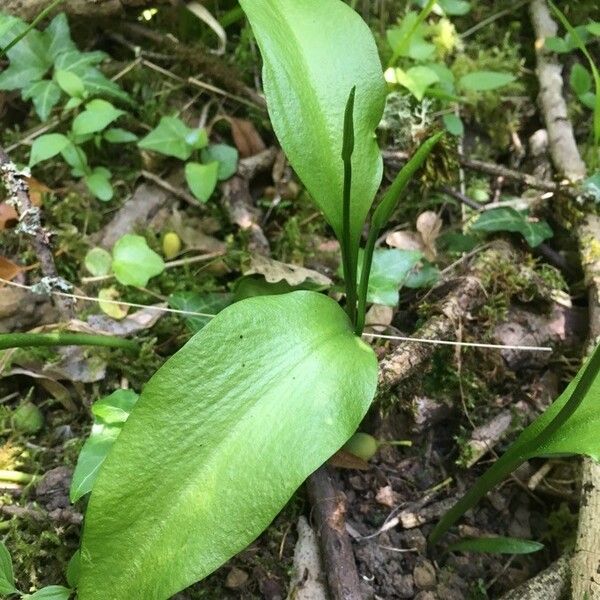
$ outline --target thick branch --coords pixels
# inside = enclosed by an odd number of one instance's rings
[[[100,17],[112,16],[120,13],[126,8],[141,8],[147,6],[152,6],[169,2],[169,0],[66,0],[56,8],[56,12],[63,11],[73,15]],[[2,4],[2,10],[12,15],[18,16],[27,20],[34,18],[36,16],[50,4],[51,0],[4,0]]]

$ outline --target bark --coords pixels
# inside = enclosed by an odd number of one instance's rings
[[[169,0],[66,0],[56,7],[55,12],[65,12],[71,15],[101,17],[113,16],[122,12],[127,8],[139,8],[150,7],[159,4],[164,4],[169,2]],[[7,13],[28,20],[35,18],[41,11],[51,4],[51,0],[3,0],[2,5],[2,10]]]
[[[567,597],[568,588],[569,566],[569,557],[563,556],[546,569],[516,588],[504,595],[500,600],[562,600]]]

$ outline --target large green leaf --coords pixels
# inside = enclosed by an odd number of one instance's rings
[[[91,495],[83,537],[79,600],[163,600],[205,576],[253,541],[277,514],[301,483],[353,434],[367,410],[376,388],[377,364],[373,351],[354,335],[346,314],[331,298],[313,292],[301,291],[285,295],[246,299],[225,309],[166,363],[147,384],[98,476]]]
[[[342,215],[343,164],[341,157],[345,106],[352,87],[356,86],[354,113],[354,152],[352,158],[353,173],[351,203],[351,246],[357,251],[362,227],[382,178],[382,159],[373,133],[383,113],[386,94],[386,87],[374,39],[368,27],[348,5],[340,0],[241,0],[241,5],[248,17],[263,56],[263,81],[270,117],[279,140],[293,167],[332,226],[338,238],[343,239]]]
[[[530,220],[527,216],[510,207],[499,207],[485,212],[480,215],[477,220],[472,226],[472,230],[490,232],[505,231],[521,233],[527,242],[532,247],[536,247],[546,239],[552,237],[553,231],[546,221],[541,220],[537,221]]]

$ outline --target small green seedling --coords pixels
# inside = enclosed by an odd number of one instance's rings
[[[371,460],[381,446],[390,445],[410,447],[413,442],[406,440],[397,440],[391,441],[383,440],[379,440],[372,435],[361,432],[357,432],[347,442],[342,449],[366,461]]]
[[[149,150],[185,161],[185,175],[188,186],[195,197],[203,203],[208,201],[215,189],[218,181],[229,179],[237,170],[238,154],[236,148],[223,144],[208,145],[208,132],[203,128],[190,129],[182,120],[175,116],[162,117],[156,128],[137,143],[140,149]],[[188,159],[194,158],[199,153],[201,161]]]

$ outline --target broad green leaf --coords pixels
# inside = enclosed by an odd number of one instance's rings
[[[493,90],[507,85],[515,80],[515,77],[509,73],[490,71],[475,71],[461,77],[458,83],[459,87],[466,91],[471,91],[475,92]]]
[[[43,161],[53,157],[64,151],[65,149],[70,143],[69,139],[65,136],[61,134],[46,134],[35,139],[32,145],[30,156],[29,165],[31,167]]]
[[[194,141],[198,143],[197,136],[193,136],[194,132],[200,134],[202,130],[193,130],[187,127],[178,117],[162,117],[157,127],[137,143],[139,147],[146,150],[151,150],[169,156],[173,156],[182,160],[186,160],[190,157],[194,147]]]
[[[133,133],[129,131],[125,130],[121,128],[111,128],[106,130],[103,135],[104,139],[110,143],[116,144],[136,142],[139,138]]]
[[[440,273],[439,269],[429,262],[423,261],[424,264],[419,268],[415,268],[409,273],[402,286],[414,289],[429,287],[433,286],[440,279]]]
[[[297,285],[292,285],[286,280],[282,280],[274,282],[268,281],[261,275],[246,275],[237,279],[234,289],[234,301],[238,301],[253,297],[269,295],[275,295],[284,294],[300,290],[321,291],[327,288],[327,286],[307,280]]]
[[[185,165],[185,175],[186,181],[190,189],[196,198],[203,202],[207,202],[217,186],[219,168],[219,164],[217,161],[207,164],[203,164],[194,162],[190,162]]]
[[[100,471],[89,502],[82,542],[82,572],[78,591],[80,600],[105,600],[108,589],[112,600],[142,600],[167,598],[196,581],[202,579],[252,542],[269,524],[303,481],[351,437],[371,403],[377,380],[377,362],[372,350],[353,334],[351,322],[335,301],[311,291],[249,299],[226,308],[167,362],[148,383]]]
[[[470,538],[461,540],[452,544],[447,548],[447,552],[454,552],[458,551],[467,552],[507,554],[527,554],[536,552],[544,548],[543,544],[530,540],[499,536],[497,537],[492,537]]]
[[[89,95],[96,96],[107,96],[127,103],[132,104],[131,98],[118,84],[108,79],[97,69],[93,67],[88,67],[81,73],[77,73],[82,79]]]
[[[85,268],[94,276],[104,276],[111,272],[112,258],[109,252],[108,252],[102,248],[96,247],[89,250],[86,255],[84,261]]]
[[[23,88],[21,97],[25,100],[32,99],[37,114],[42,121],[47,120],[50,115],[51,111],[56,105],[60,99],[61,91],[58,85],[53,80],[41,80],[34,83]]]
[[[544,47],[549,50],[556,53],[561,54],[569,52],[571,49],[564,39],[560,37],[556,36],[552,36],[544,39]]]
[[[68,600],[71,595],[71,590],[62,586],[52,585],[53,586],[48,586],[41,589],[32,594],[23,596],[24,599],[31,600]]]
[[[93,133],[104,130],[110,124],[126,112],[114,107],[110,102],[100,99],[96,99],[87,103],[84,111],[79,114],[74,120],[72,126],[72,130],[75,135],[84,135]]]
[[[52,20],[46,29],[43,34],[46,40],[48,47],[48,57],[54,60],[61,54],[67,52],[76,51],[77,49],[71,38],[69,25],[65,13],[60,13]]]
[[[521,233],[527,242],[532,247],[536,247],[546,239],[550,238],[554,233],[546,221],[532,221],[526,216],[514,209],[509,207],[501,207],[483,212],[476,222],[471,226],[471,230],[491,232],[505,231]]]
[[[55,70],[54,74],[54,78],[61,89],[71,97],[83,98],[85,94],[85,87],[82,79],[76,74],[70,71],[62,70]]]
[[[114,192],[110,179],[111,175],[107,169],[101,167],[97,167],[90,173],[85,175],[84,180],[88,188],[96,198],[102,201],[109,201],[113,198]]]
[[[569,81],[572,89],[576,95],[580,96],[585,94],[591,90],[592,86],[592,77],[589,71],[579,63],[575,63],[571,69]]]
[[[233,298],[231,294],[219,293],[209,293],[201,294],[194,292],[175,292],[169,296],[168,300],[170,307],[175,309],[215,315],[232,303]],[[200,331],[212,318],[208,316],[192,315],[189,316],[183,315],[187,328],[193,333]]]
[[[448,132],[455,136],[462,136],[464,133],[464,125],[461,119],[457,115],[453,114],[445,114],[442,118],[445,127]]]
[[[204,163],[210,163],[214,161],[218,161],[218,180],[224,180],[228,179],[236,173],[237,169],[239,155],[237,149],[225,144],[213,144],[202,150],[201,156]]]
[[[54,64],[54,68],[58,70],[63,70],[72,72],[81,77],[93,66],[103,61],[108,56],[103,52],[98,51],[82,53],[75,49],[60,54],[57,58]]]
[[[368,284],[367,301],[372,303],[396,307],[399,301],[399,291],[407,279],[412,270],[417,266],[422,257],[421,252],[412,250],[390,249],[375,250]]]
[[[394,73],[396,82],[408,89],[419,101],[423,99],[425,92],[430,86],[439,81],[437,73],[428,67],[422,66],[414,66],[405,71],[397,67]]]
[[[439,521],[430,537],[431,543],[436,543],[443,534],[459,519],[462,514],[477,503],[486,493],[527,460],[537,456],[547,456],[571,454],[580,454],[589,456],[596,461],[600,461],[600,437],[597,433],[600,429],[600,345],[598,345],[587,362],[583,366],[564,392],[536,420],[523,430],[516,440],[508,449],[475,483],[470,489]]]
[[[145,239],[138,235],[127,234],[118,240],[113,248],[113,271],[118,281],[122,284],[145,287],[151,278],[161,273],[164,269],[164,263],[161,257],[149,247]]]
[[[583,105],[592,110],[595,110],[596,102],[596,94],[593,92],[587,92],[580,96],[579,95],[579,100]]]
[[[69,585],[73,588],[77,587],[80,575],[80,552],[78,549],[73,555],[69,561],[66,572],[66,578]]]
[[[43,34],[35,29],[32,29],[15,45],[6,53],[10,61],[10,66],[0,74],[0,90],[10,90],[22,88],[42,78],[53,63],[48,53],[49,49],[49,44]],[[19,19],[14,19],[12,26],[4,30],[0,38],[0,47],[5,47],[28,28],[28,24]]]
[[[453,16],[461,16],[467,14],[471,9],[471,3],[466,0],[437,0],[437,2],[442,9],[446,15]]]
[[[352,158],[351,231],[350,242],[353,252],[357,252],[362,228],[382,178],[382,161],[374,132],[382,116],[386,95],[386,88],[376,46],[370,29],[350,7],[340,0],[241,0],[241,4],[249,19],[263,57],[263,78],[269,113],[277,136],[293,167],[341,241],[343,233],[342,215],[343,164],[341,157],[345,107],[352,87],[357,86],[354,110],[355,148]]]
[[[0,541],[0,594],[11,594],[16,592],[12,561],[10,554],[8,550],[2,541]]]
[[[591,22],[586,25],[587,31],[591,34],[596,37],[600,37],[600,22]]]
[[[101,466],[112,447],[138,398],[135,392],[123,389],[115,392],[107,397],[96,402],[91,408],[95,418],[89,437],[85,442],[79,455],[70,488],[70,498],[73,503],[91,491]]]
[[[64,159],[72,168],[72,174],[75,176],[81,177],[89,172],[87,156],[81,147],[69,142],[65,148],[61,152]]]

